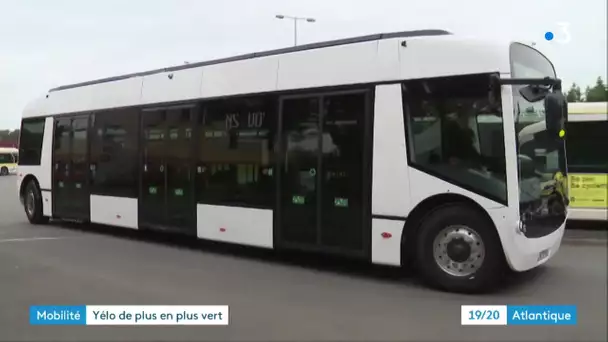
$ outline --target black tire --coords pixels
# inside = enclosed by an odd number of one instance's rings
[[[43,216],[43,206],[41,193],[35,181],[31,180],[28,184],[25,190],[24,199],[23,203],[25,212],[28,219],[31,224],[45,224],[49,222],[49,217]]]
[[[416,263],[423,278],[430,286],[446,291],[464,293],[480,293],[492,290],[498,284],[505,274],[506,264],[501,243],[493,225],[477,210],[466,204],[455,203],[439,207],[433,211],[422,221],[417,238]],[[464,241],[469,241],[461,250],[468,259],[459,264],[451,263],[462,259],[454,258],[457,252],[455,248],[448,252],[448,245],[454,245]],[[448,270],[443,270],[439,262],[443,262]],[[454,244],[451,243],[449,239],[457,240]],[[451,274],[447,272],[459,272],[459,274]],[[451,227],[447,232],[443,229]]]
[[[9,174],[9,171],[7,167],[2,167],[0,170],[0,176],[5,176]]]

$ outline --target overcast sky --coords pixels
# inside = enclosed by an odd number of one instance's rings
[[[293,25],[291,21],[274,19],[275,14],[283,14],[314,17],[318,22],[299,24],[299,44],[366,34],[428,28],[447,29],[457,34],[476,35],[489,38],[535,41],[538,48],[554,61],[558,74],[569,86],[573,81],[584,85],[593,84],[597,75],[607,75],[606,0],[582,0],[576,3],[570,0],[423,0],[108,0],[0,0],[0,129],[18,128],[21,113],[27,102],[56,86],[98,78],[233,55],[293,45]],[[558,42],[565,38],[560,23],[569,23],[570,42]],[[549,43],[543,38],[546,31],[553,31],[557,37]]]

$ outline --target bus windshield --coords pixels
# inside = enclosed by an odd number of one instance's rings
[[[513,93],[517,140],[519,189],[520,197],[520,213],[522,221],[526,226],[541,226],[548,229],[559,227],[564,221],[566,217],[566,201],[567,197],[564,178],[566,173],[565,158],[565,146],[563,140],[557,136],[550,135],[546,129],[544,101],[530,102],[520,95],[519,90],[524,86],[515,86]],[[522,44],[512,44],[511,52],[512,76],[516,78],[535,78],[556,77],[555,69],[549,60],[538,51]],[[539,229],[534,230],[540,233]]]

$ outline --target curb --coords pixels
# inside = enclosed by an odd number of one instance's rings
[[[601,245],[605,246],[608,245],[608,241],[604,238],[592,239],[594,238],[564,238],[563,241],[564,244],[577,245]]]

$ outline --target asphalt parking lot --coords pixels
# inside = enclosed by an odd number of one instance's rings
[[[515,276],[497,293],[480,296],[458,295],[438,292],[425,288],[413,277],[386,270],[328,259],[297,256],[276,256],[271,253],[169,239],[94,227],[79,227],[68,224],[30,226],[15,196],[15,176],[0,177],[0,269],[0,341],[59,340],[71,341],[250,340],[262,341],[287,340],[396,341],[415,340],[504,341],[509,340],[598,341],[607,339],[607,253],[605,232],[572,234],[555,257],[546,265],[536,270]],[[28,306],[45,304],[134,305],[230,305],[230,326],[117,327],[69,326],[29,326]],[[578,306],[578,326],[542,326],[464,327],[460,326],[460,306],[464,304],[547,304],[573,304]]]

